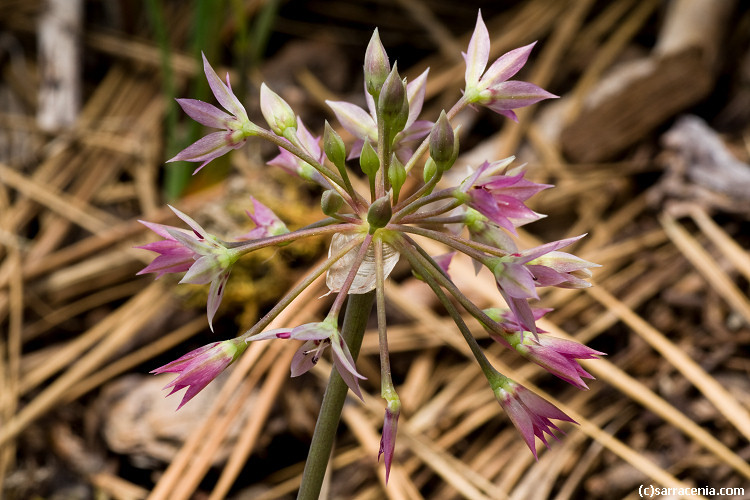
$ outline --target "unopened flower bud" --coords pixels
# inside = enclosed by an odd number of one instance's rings
[[[390,66],[387,54],[381,42],[377,28],[376,28],[370,40],[365,54],[364,71],[367,92],[377,100],[378,96],[385,81],[390,71]]]
[[[344,201],[342,197],[336,192],[332,190],[326,190],[323,194],[321,198],[321,208],[324,214],[328,216],[334,216],[339,210],[343,205]]]
[[[260,101],[261,111],[267,123],[274,133],[280,136],[284,136],[284,132],[288,129],[297,129],[297,119],[293,111],[287,102],[269,88],[263,83],[260,90]]]
[[[397,200],[401,189],[405,182],[407,175],[404,165],[400,162],[394,152],[391,159],[391,163],[388,170],[388,178],[394,193],[394,199]]]
[[[380,166],[380,163],[377,152],[373,148],[368,140],[365,140],[360,157],[360,165],[362,170],[370,179],[374,179],[377,172]]]
[[[445,111],[442,111],[438,120],[433,127],[429,139],[429,146],[430,156],[435,162],[441,171],[448,169],[452,164],[454,149],[454,132],[449,122]]]
[[[435,162],[432,158],[428,158],[425,164],[423,171],[423,179],[426,184],[438,173],[438,168]]]
[[[336,166],[340,169],[345,165],[346,152],[343,140],[341,138],[326,120],[325,124],[324,139],[324,150],[327,158]]]
[[[394,67],[383,84],[377,105],[379,115],[390,128],[393,134],[403,129],[408,118],[408,103],[405,83],[402,81],[397,69],[397,63]]]
[[[370,226],[370,231],[372,232],[376,229],[383,228],[389,223],[392,216],[392,211],[390,193],[387,193],[386,195],[374,201],[368,210],[367,219]]]

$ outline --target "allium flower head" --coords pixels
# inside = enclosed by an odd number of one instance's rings
[[[513,423],[536,458],[537,456],[534,437],[538,437],[549,448],[545,433],[558,440],[552,430],[562,431],[551,421],[552,419],[576,423],[575,421],[549,402],[517,383],[506,378],[503,382],[493,389],[495,396]]]
[[[381,397],[387,402],[379,455],[384,456],[387,480],[392,463],[401,405],[391,376],[386,309],[386,280],[400,261],[429,286],[462,335],[497,398],[536,457],[534,441],[557,429],[551,420],[573,421],[554,406],[501,374],[492,365],[463,318],[459,307],[482,323],[496,341],[579,388],[587,388],[582,379],[591,377],[577,362],[602,354],[576,343],[544,335],[535,322],[548,310],[531,307],[530,300],[539,300],[538,286],[588,287],[592,269],[596,265],[559,250],[577,241],[576,237],[524,249],[517,244],[517,228],[544,217],[525,205],[532,196],[552,186],[532,181],[521,166],[512,168],[513,157],[479,163],[458,186],[442,177],[458,160],[460,145],[456,116],[467,106],[483,105],[515,120],[513,109],[555,96],[530,83],[509,81],[527,61],[533,44],[504,54],[486,69],[489,58],[489,35],[480,14],[466,54],[465,94],[448,110],[421,120],[428,70],[409,83],[399,75],[397,61],[391,64],[376,31],[369,43],[364,63],[365,110],[351,103],[327,101],[341,125],[357,139],[349,148],[333,127],[326,122],[322,140],[303,124],[289,104],[263,84],[259,106],[271,130],[256,128],[253,133],[279,147],[279,154],[268,163],[321,185],[325,190],[321,200],[322,218],[308,226],[290,231],[269,209],[252,198],[253,211],[247,213],[257,226],[240,241],[225,243],[210,235],[184,214],[177,213],[193,231],[145,223],[165,240],[142,247],[159,254],[143,272],[186,272],[183,282],[211,283],[208,309],[211,320],[232,265],[242,255],[263,247],[287,245],[309,236],[330,235],[329,256],[308,272],[266,315],[235,340],[245,345],[253,340],[292,339],[303,341],[290,363],[292,377],[309,372],[330,345],[334,368],[327,393],[342,395],[326,397],[320,425],[342,405],[347,386],[358,397],[363,398],[356,358],[370,309],[375,303],[381,367]],[[490,271],[510,312],[481,311],[454,283],[447,270],[453,256],[459,251]],[[309,286],[324,275],[333,302],[324,320],[293,327],[266,329]],[[186,108],[197,119],[234,132],[245,119],[245,111],[206,63],[206,71],[218,100],[234,117],[208,106]],[[193,363],[214,367],[201,373],[212,375],[220,362],[206,363],[204,351],[197,351],[167,366],[182,374],[173,387],[189,385],[191,395],[205,385],[208,376],[198,376]],[[422,246],[423,238],[442,244],[445,254],[434,256]],[[359,157],[358,167],[366,178],[355,178],[347,161]],[[340,330],[338,319],[345,310],[344,331]],[[222,150],[236,145],[224,140]],[[315,455],[329,455],[319,449]]]
[[[488,62],[490,50],[490,36],[479,11],[475,29],[470,41],[467,52],[463,54],[466,63],[465,80],[466,85],[464,95],[468,103],[482,105],[517,122],[517,116],[513,110],[533,104],[542,100],[558,97],[531,83],[519,81],[509,81],[525,64],[536,42],[520,48],[515,49],[501,56],[485,71]]]
[[[215,342],[199,348],[188,353],[178,359],[156,369],[151,372],[156,374],[165,373],[178,373],[177,377],[164,388],[172,388],[170,395],[186,387],[188,387],[179,406],[178,410],[203,389],[232,363],[236,360],[246,347],[243,342],[234,339],[221,342]]]
[[[204,137],[182,151],[168,161],[179,161],[202,162],[200,166],[193,172],[196,173],[212,160],[244,145],[248,137],[255,135],[260,129],[248,119],[246,110],[232,91],[228,73],[226,79],[226,85],[221,80],[207,61],[206,57],[202,54],[205,74],[213,94],[219,103],[227,110],[229,114],[208,103],[192,99],[177,99],[178,103],[189,116],[199,123],[212,128],[225,129],[221,132],[214,132]]]

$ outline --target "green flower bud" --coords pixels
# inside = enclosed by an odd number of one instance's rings
[[[392,135],[402,130],[408,118],[408,110],[409,110],[405,83],[401,79],[398,72],[396,63],[383,84],[377,105],[378,113],[390,130]]]
[[[333,190],[326,190],[323,194],[321,198],[321,208],[324,214],[328,216],[332,216],[336,215],[344,203],[343,199],[338,193]]]
[[[438,168],[434,160],[430,156],[425,163],[423,171],[423,179],[426,184],[438,173]]]
[[[377,153],[370,144],[369,140],[365,140],[360,157],[360,165],[362,170],[370,179],[374,179],[376,174],[380,167],[380,162]]]
[[[451,167],[454,151],[454,132],[449,122],[445,111],[442,111],[438,120],[433,127],[430,135],[429,142],[430,157],[433,159],[441,171],[446,170]]]
[[[377,28],[376,28],[370,40],[365,54],[364,71],[367,92],[374,97],[377,102],[382,87],[391,69],[389,63],[387,54],[381,42]]]
[[[273,132],[280,136],[284,136],[290,129],[296,132],[297,124],[296,116],[287,102],[269,88],[263,83],[260,90],[260,103],[261,111],[266,121]]]
[[[389,193],[384,196],[374,201],[368,210],[367,219],[370,226],[370,233],[374,232],[374,230],[385,227],[389,222],[392,216],[392,211],[390,193]]]
[[[337,168],[341,169],[345,164],[346,152],[343,140],[341,138],[332,128],[327,121],[325,121],[324,142],[324,149],[326,156]]]
[[[392,154],[391,163],[388,170],[388,179],[394,192],[394,200],[397,200],[401,189],[405,182],[407,175],[404,165],[399,161],[395,154]]]

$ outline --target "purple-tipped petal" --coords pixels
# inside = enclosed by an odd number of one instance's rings
[[[178,410],[204,388],[235,360],[245,349],[244,344],[234,339],[228,341],[212,343],[192,351],[176,360],[156,369],[151,372],[156,374],[165,373],[176,373],[179,375],[163,388],[172,388],[168,396],[182,389],[188,387],[178,408]]]
[[[492,110],[498,112],[521,108],[534,104],[542,100],[553,98],[559,97],[531,83],[520,81],[507,81],[495,85],[488,89],[491,94],[490,102],[486,105]]]
[[[228,129],[228,123],[235,119],[232,116],[212,105],[199,100],[180,98],[176,100],[183,110],[188,115],[197,122],[208,127],[223,129]]]
[[[545,434],[551,436],[557,440],[557,436],[552,431],[563,432],[550,420],[553,419],[575,423],[575,421],[553,405],[539,396],[533,393],[521,385],[507,379],[501,387],[495,389],[495,394],[498,401],[503,407],[512,422],[519,432],[536,459],[538,459],[534,440],[537,436],[545,445],[549,447]]]
[[[467,88],[476,86],[486,67],[488,61],[490,49],[490,40],[488,32],[481,15],[481,9],[478,13],[476,25],[468,46],[467,51],[464,56],[466,63],[465,80]]]
[[[203,64],[206,77],[213,94],[219,103],[228,111],[233,115],[243,121],[248,121],[247,112],[238,99],[227,85],[224,84],[213,69],[204,54],[202,53]],[[228,82],[228,74],[227,79]]]
[[[195,174],[211,161],[240,146],[244,141],[237,144],[232,144],[231,139],[232,133],[227,131],[221,131],[212,133],[200,139],[181,151],[167,162],[181,161],[198,162],[203,162],[193,173]]]
[[[392,400],[388,400],[385,413],[378,457],[379,461],[382,454],[384,457],[384,462],[386,469],[386,485],[388,481],[395,448],[396,438],[397,433],[398,421],[400,414],[400,402],[397,398]]]
[[[483,84],[489,86],[493,84],[505,81],[512,77],[525,65],[532,50],[536,43],[536,41],[530,44],[510,51],[504,54],[495,61],[487,70],[481,78]]]

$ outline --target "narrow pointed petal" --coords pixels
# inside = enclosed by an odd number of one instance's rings
[[[512,77],[525,65],[532,50],[536,43],[536,41],[530,44],[510,51],[504,54],[500,57],[490,66],[482,77],[482,81],[484,85],[490,85],[508,80]]]
[[[228,279],[230,274],[231,268],[226,270],[212,280],[209,289],[207,304],[207,312],[208,322],[211,329],[213,331],[212,321],[221,303]]]
[[[307,372],[315,366],[319,360],[321,355],[328,343],[321,344],[321,342],[312,340],[304,343],[295,354],[291,362],[291,377],[297,377]]]
[[[245,109],[237,98],[230,89],[218,76],[211,66],[203,53],[202,54],[205,74],[210,87],[217,100],[225,109],[238,118],[243,121],[249,120]]]
[[[499,112],[503,110],[510,110],[525,107],[536,103],[542,100],[559,97],[531,83],[516,80],[499,83],[493,86],[489,89],[492,95],[490,103],[487,106],[494,111]]]
[[[421,112],[423,105],[426,89],[426,84],[429,68],[414,80],[407,84],[407,98],[409,105],[409,112],[405,128],[409,128],[416,120]]]
[[[207,237],[208,233],[196,221],[186,214],[178,209],[170,205],[168,206],[172,211],[176,215],[191,228],[197,237],[204,240],[208,238]]]
[[[219,274],[221,272],[221,268],[218,263],[215,255],[209,254],[201,257],[193,264],[180,281],[182,283],[198,284],[199,285],[211,283]]]
[[[359,384],[358,380],[347,368],[335,354],[334,355],[333,359],[335,368],[337,372],[338,372],[342,379],[351,390],[360,400],[364,401]]]
[[[488,61],[490,48],[490,40],[488,32],[481,15],[481,11],[479,11],[475,28],[467,49],[465,56],[466,65],[465,80],[467,88],[476,86],[480,78],[486,67]]]
[[[358,138],[364,140],[368,139],[373,143],[377,144],[377,127],[375,122],[371,116],[360,107],[350,103],[341,101],[325,101],[332,110],[343,127],[353,135]]]
[[[234,120],[232,116],[212,105],[195,99],[185,99],[181,98],[176,100],[186,114],[199,123],[208,127],[222,129],[226,129],[229,122]]]
[[[193,172],[195,174],[211,161],[238,147],[242,143],[233,145],[230,143],[231,137],[231,133],[226,131],[212,133],[200,139],[180,152],[167,162],[181,161],[198,162],[204,162]]]

